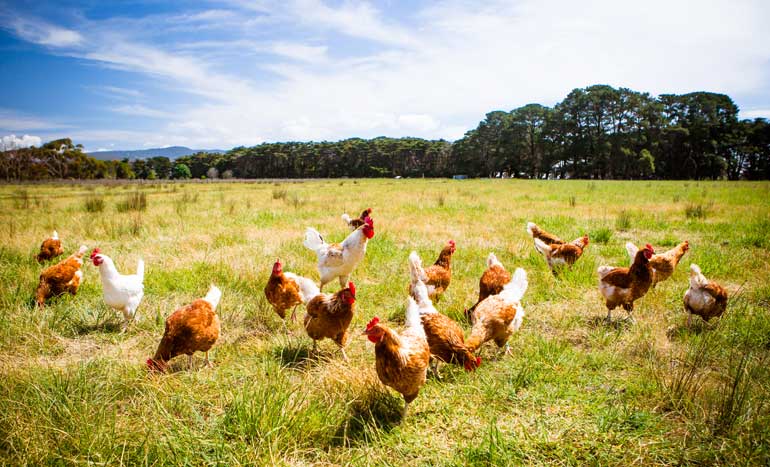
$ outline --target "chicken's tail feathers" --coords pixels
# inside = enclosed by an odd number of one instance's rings
[[[534,238],[535,247],[539,253],[546,257],[550,254],[551,248],[551,247],[544,242],[538,238]]]
[[[413,288],[414,294],[416,298],[417,303],[424,313],[431,313],[436,311],[430,298],[428,292],[427,288],[424,283],[419,279],[415,284]]]
[[[599,266],[597,270],[598,274],[599,274],[600,278],[604,278],[608,273],[615,269],[614,267],[610,266]]]
[[[528,285],[528,281],[526,271],[521,268],[517,268],[510,282],[506,284],[500,294],[501,298],[510,302],[516,302],[520,301],[527,289]]]
[[[422,263],[421,259],[416,251],[412,251],[409,256],[410,275],[412,283],[416,283],[418,281],[427,282],[427,277],[422,267]]]
[[[523,307],[519,305],[516,310],[516,314],[513,321],[513,330],[517,332],[518,332],[523,322],[523,318],[525,314]]]
[[[212,309],[216,310],[217,307],[220,301],[222,296],[222,292],[217,286],[212,283],[209,290],[204,299],[212,305]]]
[[[140,258],[137,263],[136,274],[139,278],[142,282],[144,278],[145,266],[144,260]]]
[[[691,273],[690,274],[690,279],[691,287],[694,283],[698,287],[703,287],[707,286],[709,282],[707,278],[703,274],[700,267],[696,263],[691,263],[690,268]]]
[[[75,254],[76,257],[81,258],[84,256],[88,249],[86,245],[81,245],[79,248],[78,252],[76,253]]]
[[[634,260],[636,255],[638,251],[638,247],[633,243],[628,241],[625,245],[626,250],[632,261]]]
[[[307,304],[311,300],[320,293],[319,287],[315,283],[313,280],[303,277],[297,276],[296,280],[299,286],[302,298],[303,304]]]
[[[58,233],[55,229],[52,234],[52,239],[57,240],[59,239]]]
[[[489,253],[487,260],[487,267],[489,268],[496,265],[501,267],[503,266],[494,253]]]
[[[416,333],[424,336],[424,328],[423,330],[420,314],[420,309],[416,301],[410,296],[408,300],[405,317],[405,322],[406,328],[411,330]]]
[[[341,216],[342,220],[348,225],[352,224],[351,223],[351,218],[347,213],[343,213]]]
[[[530,236],[534,238],[537,233],[539,229],[537,225],[536,224],[532,222],[528,222],[527,225],[527,231]]]
[[[318,231],[310,227],[309,226],[306,230],[304,242],[303,241],[304,246],[313,251],[318,251],[325,243],[324,239]]]

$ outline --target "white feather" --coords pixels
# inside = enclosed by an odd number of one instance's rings
[[[632,263],[633,262],[638,251],[638,247],[631,242],[627,242],[625,245],[626,250],[631,259]]]
[[[537,229],[537,225],[532,222],[528,222],[527,225],[527,230],[528,234],[534,238],[535,235],[534,230]]]
[[[547,258],[550,254],[551,250],[551,247],[544,242],[538,238],[534,238],[534,240],[535,246],[538,252]]]
[[[519,302],[528,288],[528,283],[526,271],[521,268],[517,268],[510,282],[504,286],[499,295],[501,298],[507,302]]]
[[[52,234],[52,239],[57,240],[59,239],[58,233],[55,229]]]
[[[321,292],[315,282],[310,279],[288,272],[283,272],[284,276],[290,279],[295,281],[298,285],[300,289],[300,295],[304,304],[306,304]]]
[[[210,288],[207,294],[204,299],[205,300],[210,303],[215,311],[221,299],[222,295],[222,291],[218,287],[213,284],[211,284]]]
[[[503,267],[502,263],[500,262],[494,253],[489,253],[487,260],[487,267],[490,268],[493,266],[497,265],[498,266]]]

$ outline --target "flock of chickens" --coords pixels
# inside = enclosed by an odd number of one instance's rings
[[[483,361],[475,354],[484,343],[492,341],[507,354],[511,352],[506,341],[522,324],[524,312],[521,301],[528,285],[526,272],[518,267],[512,275],[491,252],[487,259],[487,267],[480,279],[478,301],[464,313],[473,327],[467,340],[459,324],[437,311],[434,305],[450,285],[452,256],[456,249],[455,241],[449,240],[432,266],[424,268],[418,253],[412,252],[408,259],[410,274],[404,330],[396,331],[374,316],[362,332],[374,345],[377,375],[383,383],[399,392],[405,400],[403,415],[426,381],[428,366],[438,376],[438,362],[462,365],[468,371],[475,370]],[[367,209],[356,219],[344,214],[343,219],[352,231],[342,243],[327,243],[318,231],[307,227],[303,244],[317,255],[320,286],[313,280],[285,271],[280,260],[276,261],[264,290],[265,296],[285,325],[288,310],[292,310],[290,320],[295,321],[297,306],[305,306],[304,329],[313,342],[312,355],[316,352],[318,341],[328,338],[338,345],[344,359],[350,324],[355,312],[356,288],[350,277],[357,264],[364,258],[368,241],[375,237],[371,209]],[[649,243],[639,250],[632,242],[625,245],[632,260],[630,267],[599,266],[599,290],[605,300],[610,321],[612,310],[619,306],[631,314],[635,302],[657,283],[668,279],[690,246],[686,241],[665,253],[657,254]],[[215,311],[223,293],[212,284],[207,296],[177,310],[167,318],[164,333],[154,356],[146,361],[149,369],[163,372],[173,357],[186,354],[191,368],[194,351],[206,352],[205,365],[210,365],[208,353],[220,335],[220,321]],[[90,261],[99,269],[105,304],[123,313],[126,325],[137,318],[136,311],[143,297],[144,263],[139,259],[135,275],[121,275],[112,260],[96,247],[90,254]],[[75,296],[83,275],[81,268],[87,248],[83,245],[73,255],[42,271],[36,293],[36,302],[41,308],[50,297],[68,293]],[[694,313],[706,320],[720,315],[726,310],[727,294],[723,287],[705,278],[696,264],[690,264],[690,286],[684,297],[684,307],[689,312],[688,327]],[[589,245],[588,234],[568,243],[530,222],[527,231],[554,274],[564,267],[572,267]],[[37,259],[41,263],[63,254],[63,247],[56,231],[42,243]],[[322,293],[323,286],[338,278],[341,289],[334,293]]]

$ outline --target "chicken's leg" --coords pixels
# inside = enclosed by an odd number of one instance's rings
[[[188,357],[188,369],[191,370],[193,369],[193,358],[192,354],[189,354]]]
[[[401,413],[401,419],[403,420],[405,418],[409,404],[409,402],[405,402],[404,406]]]
[[[347,287],[349,280],[350,276],[349,274],[347,275],[341,276],[340,275],[338,279],[340,284],[343,289]]]
[[[205,366],[211,368],[213,367],[213,364],[210,362],[209,357],[209,353],[207,350],[205,353]]]
[[[688,316],[687,323],[687,327],[689,328],[691,327],[692,317],[692,313],[689,313]]]
[[[344,347],[340,346],[340,348],[343,358],[345,362],[349,362],[349,359],[347,355],[346,354]]]
[[[299,304],[295,305],[292,312],[291,317],[292,322],[296,322],[296,310],[298,306],[298,305]]]

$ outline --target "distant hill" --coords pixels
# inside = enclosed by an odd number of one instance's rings
[[[172,160],[181,157],[201,152],[216,153],[225,153],[225,150],[217,149],[192,149],[180,146],[170,146],[172,147],[147,149],[141,150],[125,150],[101,151],[88,153],[89,156],[102,160],[120,160],[127,158],[131,160],[140,159],[145,159],[155,157],[167,157]]]

